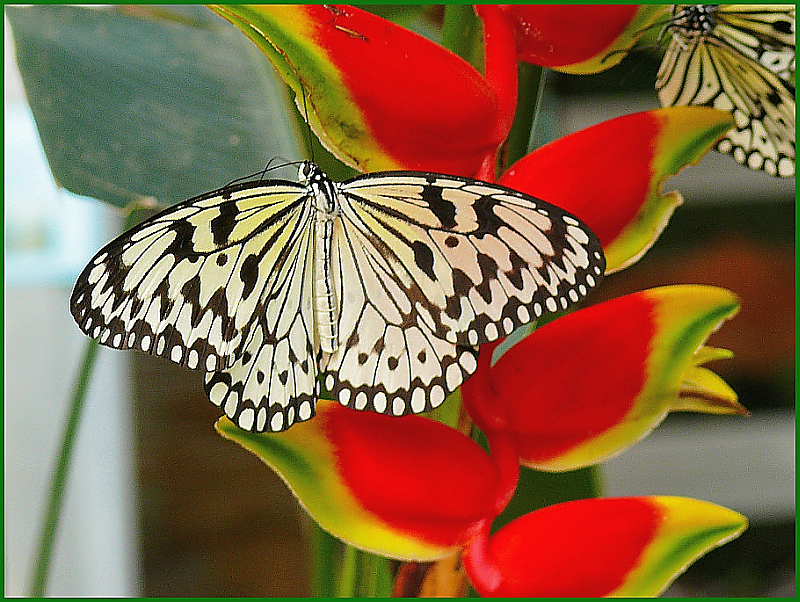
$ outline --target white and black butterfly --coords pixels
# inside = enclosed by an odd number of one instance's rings
[[[598,239],[586,226],[563,210],[513,190],[467,178],[419,172],[388,172],[363,175],[335,184],[311,161],[300,166],[300,183],[278,180],[236,183],[173,206],[118,237],[95,256],[80,275],[71,298],[71,312],[81,329],[104,345],[120,349],[134,348],[164,357],[189,368],[206,370],[206,394],[241,428],[256,432],[284,430],[296,421],[312,418],[322,385],[345,406],[394,415],[423,412],[437,406],[476,369],[476,345],[500,337],[548,312],[561,311],[587,294],[603,277],[605,261]]]
[[[741,164],[776,176],[791,177],[795,172],[795,5],[676,5],[666,29],[673,35],[657,76],[656,86],[662,106],[701,105],[732,112],[736,120],[736,126],[717,146],[718,151],[730,154]]]

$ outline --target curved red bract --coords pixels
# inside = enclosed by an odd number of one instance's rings
[[[635,218],[648,196],[655,170],[653,164],[660,125],[657,115],[651,112],[641,112],[610,120],[561,138],[536,150],[517,162],[500,179],[500,183],[552,203],[578,216],[595,232],[604,246],[616,239],[625,227]]]
[[[624,31],[636,14],[638,5],[504,5],[499,8],[514,25],[517,36],[518,54],[521,60],[545,67],[557,67],[579,63],[594,57],[612,44]]]
[[[487,155],[492,155],[507,133],[499,127],[498,102],[490,85],[476,70],[458,56],[418,35],[381,18],[356,8],[314,5],[305,7],[310,19],[316,26],[313,35],[316,43],[325,49],[376,139],[383,142],[392,155],[409,168],[473,176]]]
[[[369,412],[358,412],[342,408],[326,414],[324,429],[327,437],[335,449],[337,467],[343,482],[366,511],[408,533],[412,533],[431,543],[450,545],[461,543],[474,523],[493,513],[498,481],[497,469],[491,458],[473,441],[445,425],[417,416],[391,417]]]
[[[495,395],[491,402],[507,421],[504,431],[511,437],[520,458],[547,459],[558,455],[618,424],[632,408],[645,383],[648,353],[656,329],[652,302],[642,295],[630,295],[574,312],[544,326],[509,349],[491,369],[490,378]]]
[[[657,506],[641,499],[629,498],[608,498],[569,502],[543,508],[515,520],[490,537],[488,548],[489,557],[502,576],[499,586],[492,591],[480,591],[480,579],[473,579],[482,595],[517,597],[597,597],[611,593],[622,584],[656,534],[661,516]]]

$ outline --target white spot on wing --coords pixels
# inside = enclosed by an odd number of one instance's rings
[[[373,405],[376,412],[382,413],[386,410],[387,404],[387,400],[386,395],[380,392],[380,394],[376,394],[373,399]],[[356,408],[360,409],[366,406],[366,400],[367,402],[366,394],[362,391],[358,393],[356,400]],[[359,398],[363,396],[363,406]]]
[[[411,408],[412,412],[417,413],[422,412],[425,408],[425,391],[420,387],[416,387],[412,393],[411,400]]]
[[[374,395],[373,400],[373,404],[377,411],[383,412],[383,409],[378,410],[377,408],[385,408],[387,404],[387,399],[386,395],[383,391],[379,391]],[[366,403],[367,399],[365,394],[363,400],[363,405],[359,405],[360,398],[357,398],[356,409],[363,409],[366,407]]]
[[[246,408],[240,414],[238,423],[240,427],[246,430],[251,430],[255,421],[255,411],[251,408]]]
[[[444,401],[445,397],[444,389],[438,385],[434,385],[431,390],[429,396],[431,403],[434,408],[439,406]]]

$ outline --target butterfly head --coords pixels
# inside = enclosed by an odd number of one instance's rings
[[[326,220],[338,215],[337,191],[336,185],[316,164],[310,161],[304,161],[300,166],[298,174],[298,179],[300,183],[307,187],[318,211],[318,216],[323,216]]]
[[[672,19],[670,26],[679,30],[688,35],[705,35],[712,31],[716,24],[716,19],[717,5],[689,5],[679,10]]]
[[[298,172],[298,179],[302,184],[307,185],[317,183],[325,177],[325,176],[321,169],[314,163],[310,161],[303,161],[300,165]]]

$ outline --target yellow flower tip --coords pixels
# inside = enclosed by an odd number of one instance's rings
[[[606,275],[611,274],[626,268],[635,263],[651,248],[668,224],[676,208],[683,204],[684,200],[679,191],[672,191],[663,195],[652,197],[653,201],[646,204],[640,216],[614,241],[604,250],[607,260]]]
[[[730,350],[726,349],[707,346],[703,346],[695,353],[694,360],[694,364],[697,366],[703,365],[709,362],[724,359],[730,359],[734,357],[734,353]]]
[[[639,561],[637,568],[632,571],[621,586],[611,593],[609,597],[653,597],[659,595],[696,560],[712,550],[729,542],[739,536],[748,526],[748,518],[737,512],[710,502],[688,498],[669,496],[655,496],[647,499],[658,509],[660,518],[658,531]]]
[[[723,379],[713,372],[700,366],[710,361],[729,358],[733,356],[732,352],[726,349],[702,346],[695,354],[693,364],[683,376],[678,396],[671,407],[671,411],[686,411],[715,414],[750,416],[749,411],[739,403],[737,394]]]
[[[729,112],[707,107],[691,106],[679,106],[656,109],[652,112],[659,115],[662,125],[655,153],[658,177],[656,190],[660,190],[665,179],[679,173],[688,166],[697,164],[713,146],[735,126],[735,120]]]
[[[687,390],[682,387],[681,391],[671,407],[671,411],[682,411],[722,415],[737,415],[745,417],[750,417],[750,412],[735,399],[699,394],[695,391]]]

